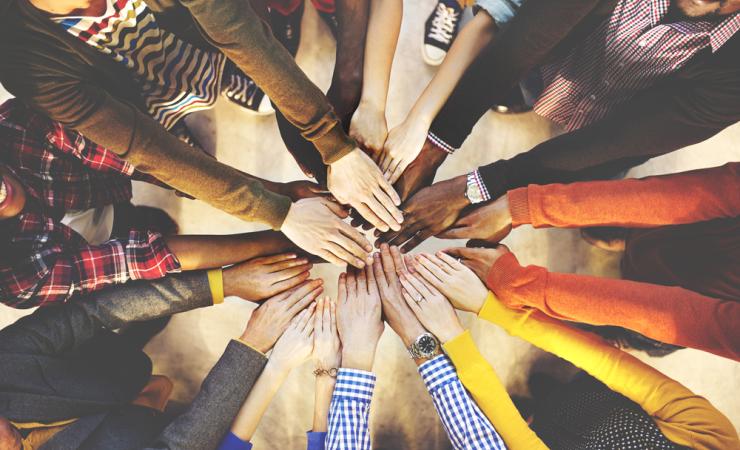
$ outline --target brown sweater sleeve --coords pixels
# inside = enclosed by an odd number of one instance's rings
[[[80,132],[91,140],[113,151],[134,165],[139,171],[150,174],[171,187],[208,203],[215,207],[246,221],[258,221],[269,225],[274,229],[279,229],[291,205],[290,198],[266,190],[260,181],[216,160],[184,143],[169,133],[158,123],[131,105],[117,100],[101,89],[71,80],[36,81],[33,91],[40,94],[23,97],[26,102],[49,115],[53,119]]]
[[[551,273],[541,267],[533,266],[521,267],[513,254],[509,253],[498,259],[491,269],[486,280],[488,286],[505,305],[515,308],[535,308],[554,318],[597,325],[609,325],[625,327],[664,342],[698,349],[740,361],[740,303],[707,297],[679,287],[670,287],[630,281],[569,274]]]
[[[568,184],[533,185],[509,191],[508,196],[513,225],[530,224],[536,227],[573,227],[596,226],[651,227],[657,226],[690,223],[719,218],[740,216],[740,163],[729,163],[723,166],[674,174],[636,179],[580,182]]]
[[[179,0],[189,10],[198,23],[206,38],[255,81],[274,102],[286,118],[301,131],[303,137],[314,143],[326,165],[336,161],[356,147],[356,143],[347,136],[326,97],[308,78],[295,62],[292,56],[274,37],[270,29],[258,16],[248,0]]]

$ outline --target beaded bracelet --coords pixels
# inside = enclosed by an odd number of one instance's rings
[[[313,371],[313,374],[316,376],[327,375],[333,378],[337,378],[338,369],[336,368],[324,369],[318,368]]]

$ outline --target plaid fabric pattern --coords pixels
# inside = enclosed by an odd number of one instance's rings
[[[588,38],[571,50],[566,57],[540,68],[545,88],[534,106],[535,112],[563,125],[569,131],[578,129],[604,118],[618,106],[630,99],[638,92],[653,86],[656,82],[681,68],[700,51],[707,49],[715,52],[740,29],[740,14],[736,13],[725,18],[701,20],[688,20],[662,23],[669,12],[670,0],[619,0],[610,18],[604,21]]]
[[[326,443],[327,450],[371,450],[371,444],[368,420],[371,400],[377,377],[372,373],[360,370],[348,369],[339,369],[330,407]]]
[[[10,100],[0,106],[0,162],[23,184],[26,195],[26,205],[19,216],[0,222],[0,302],[15,308],[27,308],[65,301],[76,294],[92,292],[108,285],[125,282],[131,279],[155,279],[180,270],[179,262],[166,246],[160,234],[143,230],[131,230],[128,239],[110,241],[98,246],[91,246],[79,235],[60,221],[68,210],[79,211],[131,200],[131,178],[147,179],[138,176],[133,167],[112,153],[42,115],[34,113],[17,100]]]
[[[480,410],[463,386],[457,375],[454,365],[445,355],[440,355],[417,367],[432,398],[436,409],[454,449],[459,450],[506,450],[505,444],[488,419]]]

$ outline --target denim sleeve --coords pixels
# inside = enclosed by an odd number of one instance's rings
[[[252,450],[252,444],[249,442],[245,442],[235,435],[230,431],[224,436],[224,437],[216,450]]]
[[[307,450],[325,450],[325,444],[327,433],[325,432],[313,432],[309,431],[311,432],[307,432]]]
[[[478,13],[481,9],[488,13],[494,20],[498,28],[500,29],[506,26],[513,18],[521,5],[526,0],[476,0],[474,7],[475,12]]]

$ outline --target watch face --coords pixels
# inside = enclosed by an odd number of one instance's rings
[[[425,334],[420,337],[416,342],[418,351],[424,356],[430,355],[434,353],[437,349],[438,345],[436,340],[432,335]]]

